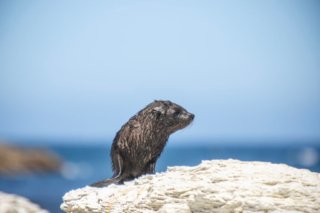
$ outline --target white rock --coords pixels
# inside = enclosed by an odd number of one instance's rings
[[[127,212],[139,212],[148,213],[159,212],[163,213],[170,212],[174,212],[189,213],[193,212],[202,213],[214,213],[241,212],[245,213],[262,212],[282,213],[287,212],[295,213],[302,212],[313,213],[320,212],[320,174],[303,169],[298,169],[282,164],[273,164],[265,162],[244,162],[236,160],[213,160],[211,161],[203,161],[200,165],[193,167],[170,167],[166,173],[158,173],[154,175],[147,175],[121,185],[113,185],[103,188],[86,187],[68,192],[64,195],[61,209],[67,212],[110,212],[114,213]]]
[[[49,213],[47,210],[41,209],[38,205],[31,202],[27,199],[23,197],[11,194],[0,192],[0,213]]]

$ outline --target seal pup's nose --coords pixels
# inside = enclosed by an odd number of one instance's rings
[[[191,113],[189,114],[191,115],[189,115],[192,121],[194,119],[195,115]]]

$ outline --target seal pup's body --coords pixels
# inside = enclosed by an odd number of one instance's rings
[[[131,118],[123,125],[114,138],[111,150],[111,157],[112,161],[113,177],[93,184],[90,186],[101,187],[106,186],[112,183],[120,184],[127,180],[131,180],[145,174],[153,174],[155,171],[156,162],[163,150],[170,135],[176,131],[185,127],[191,123],[194,118],[194,115],[188,112],[182,107],[169,101],[154,101],[148,105]]]

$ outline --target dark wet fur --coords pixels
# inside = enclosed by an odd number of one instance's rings
[[[153,174],[155,171],[156,162],[163,150],[170,135],[176,131],[182,129],[191,123],[194,117],[194,115],[188,112],[182,107],[169,101],[154,101],[148,105],[134,116],[125,124],[121,128],[117,133],[112,145],[111,153],[113,173],[113,177],[93,184],[90,186],[99,187],[107,186],[113,183],[117,184],[121,184],[125,181],[131,180],[145,174]]]

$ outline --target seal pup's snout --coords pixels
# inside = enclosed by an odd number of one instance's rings
[[[182,113],[181,112],[180,118],[182,122],[183,120],[184,126],[185,126],[189,125],[194,119],[195,115],[186,111]]]

